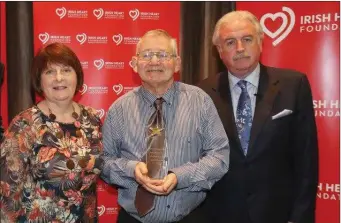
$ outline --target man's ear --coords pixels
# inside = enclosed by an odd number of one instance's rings
[[[216,45],[216,48],[218,52],[220,59],[222,59],[222,55],[221,57],[222,54],[222,50],[223,51],[221,46],[220,45]]]
[[[135,56],[133,56],[131,61],[131,65],[135,73],[136,72],[137,74],[137,57]]]
[[[262,52],[263,46],[264,33],[262,33],[258,38],[258,43],[260,50],[260,52]]]
[[[175,60],[175,73],[179,72],[181,67],[181,59],[178,55]]]

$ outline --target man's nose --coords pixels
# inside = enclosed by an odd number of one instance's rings
[[[150,63],[154,64],[152,63],[159,63],[160,61],[159,57],[155,54],[153,55],[152,56],[150,62]]]
[[[244,51],[245,49],[243,44],[241,40],[238,40],[237,43],[237,51],[240,52]]]

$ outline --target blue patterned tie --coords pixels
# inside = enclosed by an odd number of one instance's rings
[[[239,137],[244,154],[246,156],[247,152],[250,136],[250,132],[252,124],[252,113],[251,100],[249,95],[247,91],[247,81],[243,80],[240,80],[237,84],[241,89],[241,93],[239,99],[237,107],[236,118],[236,123]]]

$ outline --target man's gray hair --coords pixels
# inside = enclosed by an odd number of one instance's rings
[[[222,27],[227,24],[236,20],[247,20],[251,22],[254,26],[258,35],[258,41],[259,41],[263,40],[264,34],[263,35],[263,30],[256,16],[251,13],[247,11],[233,11],[226,14],[218,20],[215,27],[212,39],[212,43],[217,46],[218,44],[219,46],[219,34]]]
[[[139,53],[140,46],[144,38],[148,36],[161,36],[166,38],[170,40],[171,50],[173,52],[170,52],[176,56],[178,56],[178,53],[176,39],[171,37],[165,30],[159,29],[154,29],[156,30],[151,30],[145,33],[140,39],[136,46],[136,54]]]

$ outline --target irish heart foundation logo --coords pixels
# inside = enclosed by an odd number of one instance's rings
[[[105,210],[105,206],[103,205],[97,207],[98,215],[101,216],[104,214]]]
[[[122,42],[123,36],[120,34],[116,34],[118,35],[114,35],[113,34],[112,39],[116,44],[117,45],[118,45]]]
[[[133,9],[135,10],[130,10],[129,12],[129,16],[133,19],[134,22],[139,16],[139,10],[137,9]]]
[[[103,118],[105,113],[104,109],[99,109],[98,108],[97,113],[101,120]]]
[[[97,19],[98,20],[103,16],[104,12],[102,8],[97,8],[99,9],[94,9],[93,12],[94,15]]]
[[[85,92],[86,94],[86,92],[88,88],[86,84],[83,84],[81,89],[79,91],[81,94],[82,96]]]
[[[118,85],[113,85],[113,91],[118,95],[122,92],[123,88],[122,84],[116,84]]]
[[[102,68],[104,65],[104,60],[102,59],[98,59],[100,60],[94,60],[94,65],[98,70],[102,69]]]
[[[264,33],[274,40],[272,44],[274,46],[275,46],[285,39],[292,30],[295,24],[295,15],[292,9],[289,8],[284,6],[283,8],[282,6],[282,11],[287,12],[290,18],[290,22],[288,26],[288,18],[286,14],[282,12],[278,12],[274,14],[270,13],[265,14],[261,17],[260,22],[261,25],[263,29]],[[275,23],[278,18],[282,18],[282,23],[279,27],[278,29],[273,32],[268,29],[265,25],[265,21],[270,18]]]
[[[39,40],[44,44],[49,40],[49,35],[46,31],[45,33],[42,33],[38,35]]]
[[[76,37],[77,41],[82,45],[87,39],[87,35],[84,33],[80,34],[77,34]]]
[[[60,18],[61,20],[66,14],[66,9],[63,7],[59,8],[58,7],[55,11],[56,13]]]

